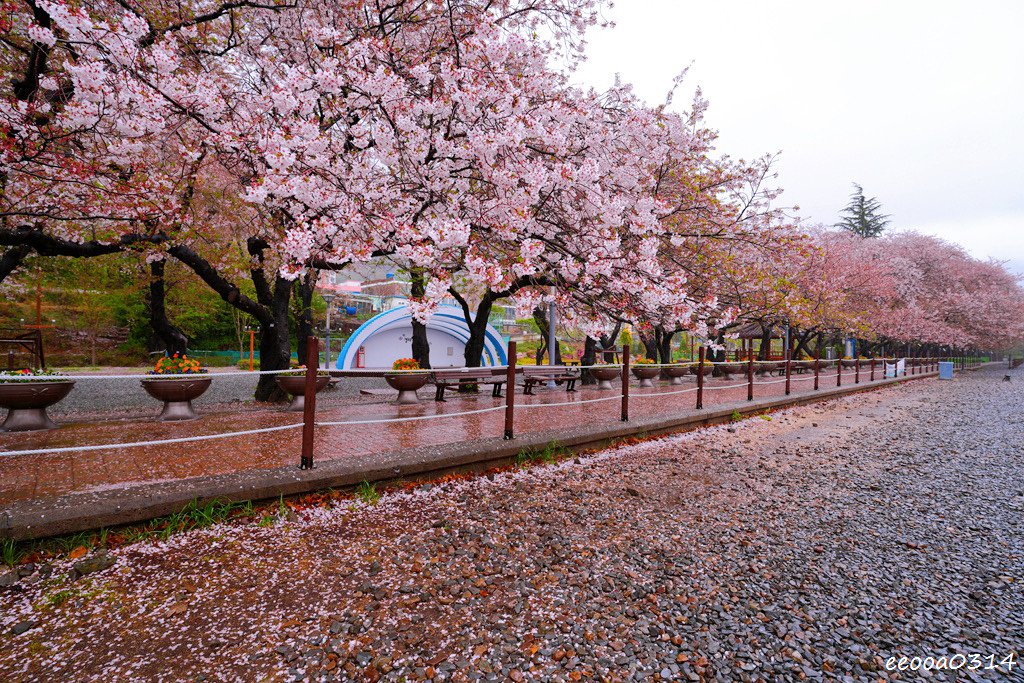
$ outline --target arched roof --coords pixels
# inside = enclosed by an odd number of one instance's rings
[[[355,330],[343,346],[336,363],[337,369],[347,369],[353,366],[357,350],[375,335],[381,332],[401,328],[412,329],[412,316],[407,306],[401,306],[381,313],[368,320]],[[448,335],[464,344],[469,340],[470,333],[461,308],[449,305],[441,305],[428,321],[426,327],[431,330],[436,330]],[[483,365],[499,366],[507,364],[507,357],[501,335],[489,323],[486,328],[484,350],[482,360]]]

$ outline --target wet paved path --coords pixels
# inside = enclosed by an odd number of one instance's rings
[[[0,506],[20,500],[47,498],[75,492],[97,491],[128,484],[177,480],[249,470],[274,468],[298,463],[301,445],[301,429],[205,441],[146,447],[0,457]],[[202,419],[185,423],[163,423],[135,418],[61,424],[59,429],[38,433],[0,433],[0,451],[69,447],[169,439],[290,425],[301,421],[301,414],[263,407],[204,413],[201,399],[195,403]],[[325,460],[498,436],[503,433],[503,410],[419,421],[317,427],[316,459]],[[537,391],[535,396],[516,395],[516,432],[521,433],[558,429],[561,425],[619,423],[619,386],[609,392],[586,387],[570,395],[561,389]],[[489,391],[467,397],[449,391],[446,403],[434,403],[431,385],[420,390],[422,404],[400,407],[377,396],[329,401],[317,413],[318,422],[391,419],[458,413],[503,406],[505,400],[492,398]],[[689,377],[683,387],[656,380],[655,390],[631,386],[631,415],[639,418],[682,414],[695,410],[695,378]],[[704,397],[705,408],[746,399],[745,377],[707,380]],[[784,377],[756,377],[755,399],[784,395]],[[813,388],[813,373],[792,376],[793,394]],[[835,369],[823,371],[820,379],[822,390],[836,386]],[[854,384],[854,370],[844,372],[843,386]],[[569,406],[529,407],[567,402]],[[863,370],[860,381],[868,382],[868,371]],[[612,400],[586,403],[604,397]]]

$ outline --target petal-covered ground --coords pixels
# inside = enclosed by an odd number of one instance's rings
[[[982,667],[961,678],[1019,680],[1022,667],[985,670],[990,654],[998,664],[1024,643],[1024,541],[1022,537],[1024,438],[1018,419],[1024,405],[1024,373],[1002,383],[1003,370],[992,368],[942,382],[913,383],[720,427],[632,445],[562,462],[387,495],[374,505],[351,501],[289,513],[269,526],[237,522],[112,551],[113,567],[71,580],[71,558],[40,567],[0,590],[0,670],[5,681],[344,680],[838,680],[915,679],[920,672],[885,670],[889,657],[982,655]],[[931,671],[932,680],[954,680],[952,671]]]

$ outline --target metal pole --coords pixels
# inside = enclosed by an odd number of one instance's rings
[[[252,328],[249,331],[250,340],[249,355],[249,370],[252,371],[254,370],[254,338],[255,332]]]
[[[304,394],[303,424],[302,439],[302,453],[300,465],[300,469],[312,469],[314,465],[313,453],[314,444],[316,386],[319,367],[319,350],[318,339],[312,335],[307,338],[306,367]]]
[[[699,349],[699,362],[697,376],[697,396],[696,409],[701,410],[703,407],[703,399],[704,379],[703,368],[706,355],[706,348],[702,345]]]
[[[514,402],[516,375],[517,349],[517,343],[514,341],[509,341],[508,346],[508,365],[506,379],[506,404],[505,413],[504,436],[504,440],[510,440],[514,438]]]
[[[623,363],[622,366],[622,374],[621,381],[622,385],[621,410],[621,421],[628,422],[628,418],[629,378],[629,369],[630,352],[629,345],[623,343],[622,354]]]

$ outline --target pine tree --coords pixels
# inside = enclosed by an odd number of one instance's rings
[[[889,223],[889,215],[881,214],[881,204],[876,197],[868,198],[864,196],[863,189],[859,184],[854,183],[855,191],[850,197],[850,201],[840,214],[841,218],[836,227],[842,228],[864,237],[876,237],[880,235]]]

